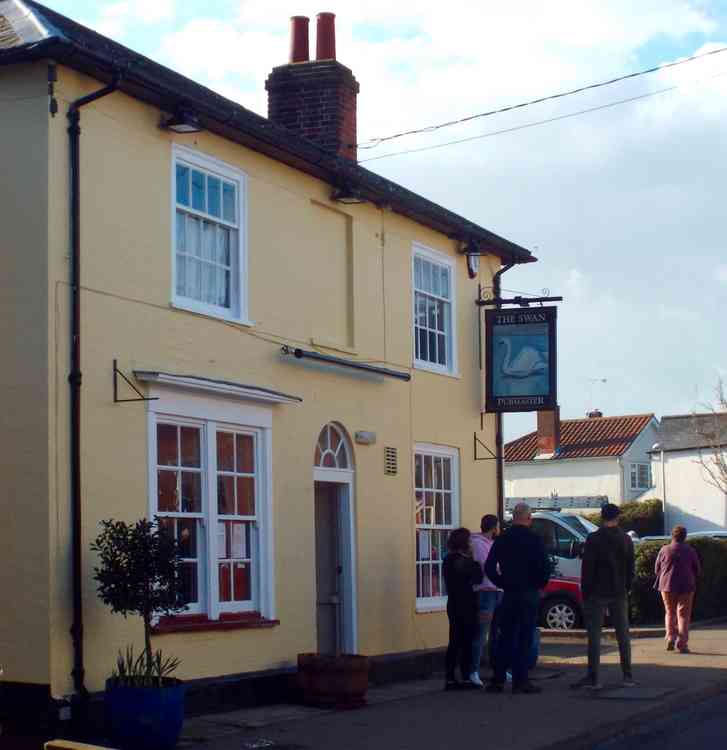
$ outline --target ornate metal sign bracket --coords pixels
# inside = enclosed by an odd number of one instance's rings
[[[563,301],[563,296],[549,296],[549,289],[542,289],[543,296],[537,297],[526,297],[518,295],[510,299],[487,295],[483,298],[481,290],[478,298],[475,303],[479,307],[498,307],[502,305],[515,305],[526,308],[532,305],[539,304],[541,307],[544,303],[559,302]]]

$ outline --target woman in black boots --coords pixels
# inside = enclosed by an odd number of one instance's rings
[[[477,631],[478,617],[477,594],[472,587],[482,582],[483,576],[482,568],[472,557],[470,531],[465,528],[458,528],[450,534],[447,542],[448,552],[443,564],[443,574],[448,595],[447,610],[449,621],[449,643],[446,655],[446,675],[445,690],[462,689],[477,689],[479,686],[469,680],[469,676],[472,672],[472,644]],[[459,663],[462,682],[458,682],[455,677],[455,666]]]

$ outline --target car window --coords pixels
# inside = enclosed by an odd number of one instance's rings
[[[561,518],[564,521],[575,530],[580,532],[587,536],[589,534],[598,530],[598,526],[597,526],[586,519],[576,515],[562,515]]]
[[[557,524],[553,524],[555,528],[556,553],[559,557],[568,558],[575,558],[578,539],[574,533],[564,527]]]
[[[532,524],[532,530],[540,536],[543,540],[548,554],[557,554],[556,532],[555,525],[551,520],[543,518],[534,518]]]

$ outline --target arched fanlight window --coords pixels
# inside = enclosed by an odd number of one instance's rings
[[[341,429],[334,424],[330,423],[323,428],[320,434],[315,453],[315,466],[320,468],[341,469],[351,469],[351,462],[346,438]]]

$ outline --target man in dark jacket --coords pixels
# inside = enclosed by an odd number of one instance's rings
[[[550,564],[542,539],[529,528],[532,523],[531,509],[526,503],[520,503],[513,509],[513,524],[505,533],[496,538],[485,565],[485,573],[494,584],[505,591],[498,612],[500,633],[496,649],[493,680],[486,689],[490,692],[503,692],[507,669],[511,663],[513,679],[513,693],[539,693],[541,689],[528,680],[528,663],[536,622],[541,590],[547,583],[550,573]]]
[[[584,601],[584,615],[588,632],[588,674],[572,687],[598,690],[602,687],[599,678],[601,632],[604,614],[608,609],[617,636],[624,687],[632,687],[636,684],[632,678],[631,655],[628,614],[628,592],[632,585],[635,574],[635,559],[632,539],[618,527],[619,507],[610,503],[602,506],[601,513],[603,524],[601,528],[587,537],[583,555],[581,587]]]

